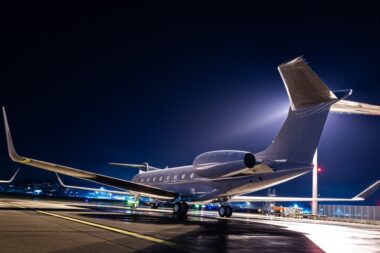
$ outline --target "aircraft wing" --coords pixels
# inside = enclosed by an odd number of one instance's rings
[[[241,195],[232,197],[228,202],[307,202],[311,201],[316,200],[319,202],[339,202],[362,201],[364,200],[373,193],[380,187],[380,180],[378,180],[363,191],[357,195],[352,198],[316,198],[316,199],[309,197],[273,197],[267,196],[269,197],[263,196],[245,196]]]
[[[102,189],[94,188],[79,186],[67,185],[63,182],[58,173],[55,173],[57,177],[57,179],[59,183],[63,188],[67,188],[83,190],[92,191],[103,192],[115,194],[126,195],[131,195],[129,192],[125,191],[118,191],[106,189]]]
[[[105,185],[123,190],[126,190],[134,192],[139,193],[144,196],[155,197],[161,199],[174,199],[177,195],[176,193],[150,186],[132,182],[125,180],[107,176],[66,166],[38,160],[21,156],[18,155],[15,150],[12,139],[5,110],[3,106],[3,112],[6,136],[8,151],[10,158],[15,162],[27,165],[45,170],[62,174]]]

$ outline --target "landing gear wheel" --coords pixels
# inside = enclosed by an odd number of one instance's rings
[[[231,217],[231,216],[233,212],[233,210],[231,206],[226,206],[226,210],[225,217]]]
[[[185,202],[183,202],[181,203],[182,207],[182,214],[185,215],[187,214],[189,208],[187,203]]]
[[[189,208],[187,203],[185,202],[176,202],[173,207],[173,214],[182,216],[186,216],[187,213]]]
[[[222,205],[219,207],[219,208],[218,212],[220,217],[224,217],[226,212],[226,206]]]
[[[173,213],[176,214],[181,214],[182,212],[182,204],[180,202],[176,202],[173,207]]]
[[[158,207],[158,203],[152,202],[150,205],[151,209],[157,209]]]
[[[218,211],[220,217],[231,217],[231,216],[233,212],[232,208],[231,206],[221,205]]]

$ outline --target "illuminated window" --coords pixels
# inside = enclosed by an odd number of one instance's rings
[[[189,174],[189,178],[192,179],[194,178],[194,172],[192,172]]]
[[[163,177],[162,174],[159,178],[159,181],[162,182],[163,181]]]
[[[146,182],[150,182],[150,178],[148,176]]]
[[[170,174],[168,174],[167,176],[166,174],[165,181],[169,181],[170,179]]]
[[[174,174],[176,175],[173,175],[172,181],[177,181],[178,179],[178,174]]]
[[[184,180],[186,175],[184,172],[181,176],[181,180]]]
[[[152,182],[155,182],[157,178],[156,177],[155,175],[152,180]]]

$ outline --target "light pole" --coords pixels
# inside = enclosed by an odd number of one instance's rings
[[[349,114],[369,115],[376,116],[380,116],[380,106],[357,102],[345,100],[341,100],[331,106],[330,110],[331,112]],[[313,165],[314,163],[312,178],[312,215],[318,215],[318,161],[317,148],[313,158]]]
[[[318,200],[317,202],[318,194],[318,161],[317,156],[318,158],[317,152],[318,154],[317,148],[316,150],[313,159],[313,163],[314,165],[312,173],[312,211],[312,215],[317,215],[318,213]]]

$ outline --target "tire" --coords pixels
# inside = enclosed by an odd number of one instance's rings
[[[186,215],[188,211],[189,208],[187,203],[186,202],[182,202],[181,204],[182,206],[182,210],[181,214]]]
[[[231,217],[231,216],[233,212],[233,210],[231,206],[226,206],[226,210],[225,217]]]
[[[218,212],[220,217],[225,217],[226,213],[226,206],[222,205],[219,207],[219,208]]]
[[[182,204],[180,202],[176,202],[173,207],[173,213],[176,214],[181,214],[182,212]]]

